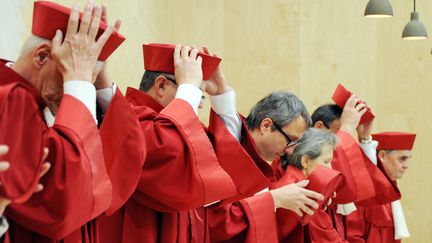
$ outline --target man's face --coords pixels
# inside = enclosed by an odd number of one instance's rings
[[[408,162],[409,160],[412,156],[412,152],[409,150],[398,150],[386,151],[382,150],[381,152],[380,150],[378,155],[383,165],[384,169],[386,173],[390,178],[391,180],[395,181],[398,179],[402,178],[403,175],[408,167]]]
[[[341,124],[340,119],[338,118],[334,120],[328,124],[329,130],[330,130],[335,134],[340,130]]]
[[[341,124],[339,117],[328,124],[328,127],[324,125],[325,124],[321,121],[316,122],[314,125],[315,128],[324,129],[329,130],[335,134],[340,130]]]
[[[40,69],[34,77],[36,85],[40,92],[42,97],[45,101],[48,107],[54,115],[57,113],[63,94],[63,77],[57,69],[55,63],[49,58]]]
[[[267,118],[263,120],[269,119],[268,123],[268,127],[261,126],[261,131],[263,135],[261,140],[257,145],[261,155],[264,159],[268,161],[272,161],[278,156],[286,154],[291,155],[295,146],[287,146],[290,141],[285,137],[283,133],[285,133],[289,138],[293,142],[298,141],[303,135],[307,128],[307,125],[303,117],[299,116],[286,125],[282,127],[280,127],[283,132],[276,129],[272,129],[274,128],[272,119]]]

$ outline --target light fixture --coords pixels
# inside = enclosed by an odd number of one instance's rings
[[[364,13],[364,16],[370,18],[389,18],[393,16],[393,10],[389,0],[369,0]]]
[[[402,39],[409,40],[422,40],[427,38],[427,31],[423,23],[419,21],[419,15],[417,11],[416,13],[416,1],[414,0],[414,10],[411,14],[411,16],[410,20],[405,26],[403,30],[402,37]]]

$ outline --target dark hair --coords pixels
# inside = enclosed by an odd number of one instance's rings
[[[146,92],[147,91],[155,84],[155,80],[160,76],[165,76],[165,77],[173,82],[174,82],[175,78],[173,74],[160,72],[154,71],[148,71],[146,70],[142,78],[139,88],[139,90]]]
[[[318,121],[322,121],[324,125],[328,128],[333,121],[340,118],[342,114],[343,110],[338,105],[334,104],[326,104],[317,108],[313,113],[311,117],[312,119],[312,124],[314,124]]]
[[[266,118],[270,118],[275,123],[282,127],[286,125],[296,118],[300,116],[306,121],[307,127],[311,127],[311,121],[310,116],[307,110],[302,101],[293,94],[289,92],[280,91],[276,92],[273,92],[268,95],[259,101],[251,110],[249,114],[246,119],[246,123],[249,130],[253,130],[259,127],[262,121]]]

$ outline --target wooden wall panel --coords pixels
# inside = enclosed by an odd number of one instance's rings
[[[400,37],[403,27],[408,21],[412,6],[411,1],[392,1],[395,15],[392,19],[367,19],[362,16],[367,1],[318,0],[270,0],[266,1],[252,0],[129,0],[125,1],[107,0],[111,20],[121,17],[123,21],[122,32],[128,40],[110,59],[109,69],[123,91],[128,86],[138,87],[143,71],[141,44],[151,42],[164,42],[190,44],[199,47],[205,44],[223,57],[222,66],[229,83],[236,90],[239,110],[246,115],[253,104],[273,90],[286,90],[294,92],[302,99],[311,112],[320,104],[331,102],[330,97],[336,85],[340,82],[366,100],[376,113],[375,131],[394,130],[414,132],[418,133],[410,168],[399,184],[403,193],[403,203],[412,237],[404,242],[414,243],[431,242],[430,226],[432,222],[432,214],[429,209],[432,192],[432,183],[428,180],[432,165],[429,152],[431,148],[429,140],[432,134],[431,94],[432,87],[430,46],[430,40],[416,42],[402,41]],[[432,32],[432,4],[428,1],[417,1],[421,19]],[[32,0],[26,0],[28,4],[23,11],[23,21],[30,27]],[[207,121],[209,105],[207,100],[201,115],[202,120]],[[57,2],[71,4],[73,0],[62,0]]]

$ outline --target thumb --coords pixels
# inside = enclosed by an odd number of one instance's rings
[[[303,187],[305,187],[309,184],[309,180],[303,180],[301,181],[296,183],[297,186],[305,188]]]

